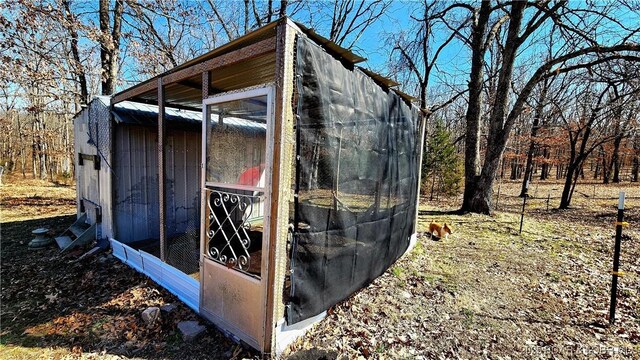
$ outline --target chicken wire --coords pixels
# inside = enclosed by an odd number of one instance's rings
[[[168,132],[164,147],[165,167],[164,179],[165,185],[164,198],[165,212],[166,262],[172,266],[187,274],[199,274],[200,224],[200,158],[201,149],[199,133],[171,128]]]
[[[102,166],[103,163],[112,172],[110,157],[111,145],[111,115],[109,106],[100,101],[93,101],[89,104],[88,121],[88,127],[89,143],[95,147]]]

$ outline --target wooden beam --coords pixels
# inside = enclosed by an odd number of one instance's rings
[[[190,80],[180,80],[182,81],[179,81],[175,84],[182,86],[195,90],[201,90],[201,85],[197,83]]]
[[[165,200],[165,165],[164,146],[166,138],[165,110],[164,95],[164,87],[162,84],[162,79],[161,77],[157,79],[158,98],[158,179],[159,199],[160,249],[160,257],[161,261],[166,262],[167,257],[166,236],[166,223]]]
[[[291,101],[293,93],[294,71],[294,50],[295,30],[291,28],[288,21],[282,21],[278,24],[277,31],[275,90],[275,118],[273,136],[273,158],[270,197],[269,247],[266,274],[265,326],[264,353],[271,353],[274,349],[277,320],[284,315],[284,306],[282,298],[286,268],[286,253],[289,219],[289,203],[291,192],[291,180],[293,157],[294,131]]]
[[[202,85],[190,80],[183,80],[178,82],[177,83],[177,84],[183,86],[196,90],[203,90],[204,82]],[[208,92],[207,97],[212,94],[216,93],[217,92],[223,92],[223,90],[213,87],[209,84]],[[206,70],[203,74],[207,73],[208,75],[209,71],[207,71]]]
[[[211,75],[210,71],[203,71],[202,74],[202,82],[201,86],[202,94],[202,98],[203,100],[209,97],[212,92],[212,90],[210,86],[210,81]]]
[[[157,88],[158,80],[153,78],[132,87],[119,93],[114,95],[112,99],[112,105],[123,101],[129,100],[134,97],[138,96],[144,93],[155,90]]]
[[[211,71],[226,66],[241,62],[245,60],[275,51],[276,45],[276,38],[272,37],[233,51],[177,71],[167,73],[161,77],[156,77],[134,86],[115,95],[112,99],[113,104],[124,101],[156,89],[159,83],[157,80],[161,80],[164,85],[175,83],[196,76],[205,71]]]

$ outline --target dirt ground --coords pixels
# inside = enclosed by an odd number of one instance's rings
[[[640,186],[628,187],[626,219],[632,225],[624,230],[621,268],[627,274],[620,278],[615,326],[607,325],[615,216],[619,186],[579,185],[572,210],[557,211],[559,184],[532,185],[522,234],[518,234],[522,199],[517,196],[518,183],[501,183],[498,210],[493,216],[449,214],[459,203],[459,199],[424,200],[420,208],[419,231],[425,231],[431,220],[452,224],[454,233],[448,240],[434,241],[422,236],[415,249],[369,286],[329,311],[329,316],[291,347],[287,355],[291,359],[349,358],[640,358]],[[36,251],[26,249],[34,227],[49,226],[51,235],[61,231],[73,221],[75,189],[32,180],[25,183],[17,180],[0,186],[1,254],[0,358],[141,358],[145,359],[256,358],[257,354],[231,342],[212,326],[194,343],[184,343],[176,328],[177,321],[198,319],[197,315],[152,281],[105,253],[77,262],[78,252],[61,256],[55,248]],[[169,314],[163,313],[160,322],[147,326],[139,316],[146,307],[175,303],[178,308]],[[549,210],[545,209],[547,196],[551,197]]]

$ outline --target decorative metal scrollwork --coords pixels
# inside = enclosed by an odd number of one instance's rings
[[[251,256],[249,250],[251,243],[251,220],[262,215],[260,207],[265,196],[261,193],[246,191],[247,194],[226,192],[218,190],[207,189],[207,199],[209,226],[206,230],[207,242],[207,254],[211,259],[231,268],[246,272],[251,264]]]

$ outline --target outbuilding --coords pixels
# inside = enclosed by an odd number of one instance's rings
[[[355,65],[364,59],[285,17],[153,78],[108,97],[97,97],[74,119],[77,159],[78,216],[96,225],[97,239],[108,239],[114,255],[177,295],[182,301],[230,335],[265,353],[277,353],[329,309],[378,277],[410,248],[415,238],[424,121],[412,98],[395,89],[395,82]]]

